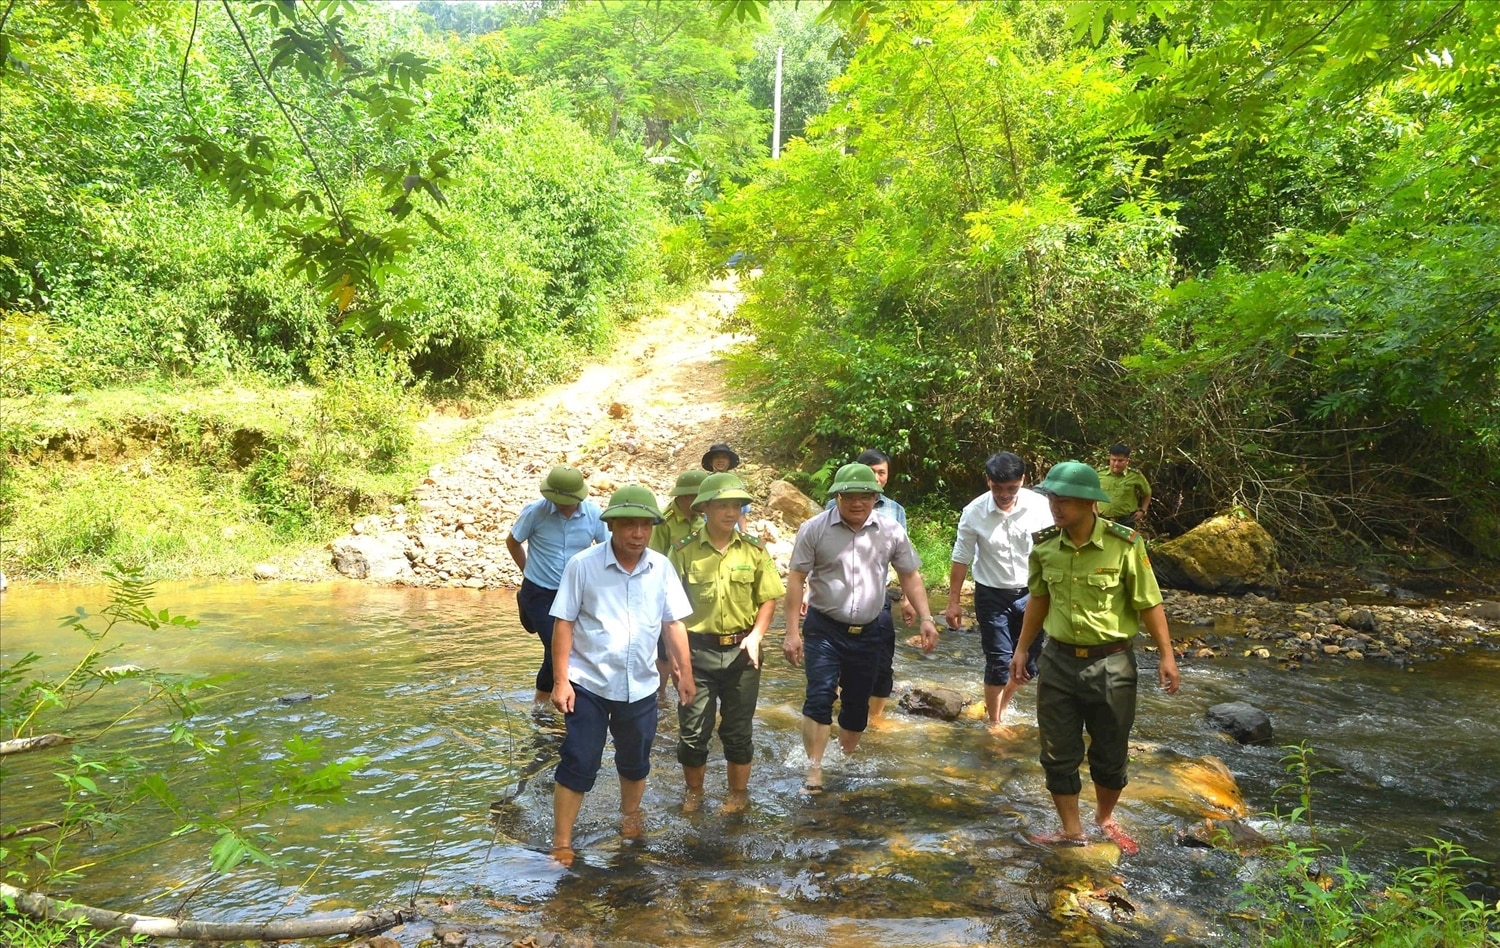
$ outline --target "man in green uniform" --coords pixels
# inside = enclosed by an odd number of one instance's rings
[[[694,506],[700,485],[710,472],[700,469],[686,471],[679,475],[671,492],[672,502],[663,514],[664,520],[654,528],[649,547],[666,555],[675,543],[700,529],[704,519]]]
[[[678,753],[687,789],[683,809],[690,812],[701,805],[709,745],[716,717],[728,767],[728,795],[722,810],[735,813],[747,807],[753,745],[752,723],[758,697],[762,641],[785,589],[772,559],[758,540],[735,529],[744,502],[753,499],[740,480],[730,473],[715,473],[704,479],[694,505],[705,513],[704,528],[674,543],[668,558],[682,579],[694,612],[686,619],[695,692],[693,701],[679,705],[680,736]]]
[[[672,546],[678,541],[701,529],[704,519],[694,506],[699,485],[710,473],[704,469],[687,470],[679,475],[671,492],[672,502],[663,514],[663,521],[653,528],[649,548],[665,555],[669,554]],[[657,664],[661,684],[658,697],[665,700],[668,686],[673,680],[673,671],[663,639],[659,642]]]
[[[1069,461],[1056,464],[1036,490],[1046,495],[1056,525],[1035,534],[1027,572],[1030,596],[1009,672],[1013,681],[1027,681],[1027,652],[1040,631],[1048,634],[1038,669],[1037,716],[1045,780],[1062,824],[1060,833],[1034,836],[1035,842],[1079,846],[1087,843],[1079,812],[1080,766],[1085,756],[1084,730],[1090,735],[1087,756],[1096,799],[1095,828],[1128,855],[1138,851],[1138,846],[1112,816],[1127,779],[1128,742],[1136,708],[1137,664],[1131,641],[1143,626],[1159,650],[1158,681],[1167,694],[1176,694],[1180,681],[1160,593],[1142,540],[1134,530],[1096,516],[1095,505],[1108,499],[1093,468],[1081,462]]]
[[[1099,468],[1100,486],[1108,498],[1099,509],[1099,515],[1129,527],[1137,528],[1145,515],[1151,498],[1151,488],[1146,478],[1136,470],[1130,469],[1130,450],[1126,444],[1118,443],[1111,446],[1108,466]]]

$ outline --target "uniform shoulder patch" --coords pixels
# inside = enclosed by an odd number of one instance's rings
[[[1139,536],[1138,532],[1134,529],[1125,525],[1112,521],[1107,521],[1107,531],[1115,536],[1120,538],[1133,545]]]
[[[1056,537],[1061,533],[1061,528],[1055,524],[1042,530],[1033,533],[1032,538],[1034,543],[1041,543]]]
[[[763,549],[764,545],[764,541],[758,537],[744,533],[739,533],[740,538],[752,546],[757,549]]]
[[[681,550],[699,537],[699,531],[694,531],[672,544],[672,550]]]

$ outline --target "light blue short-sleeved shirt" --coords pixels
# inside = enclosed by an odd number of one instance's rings
[[[594,543],[608,544],[609,530],[600,517],[601,509],[588,499],[581,502],[571,517],[564,519],[553,502],[542,497],[524,507],[510,531],[512,539],[528,544],[524,576],[537,585],[550,589],[558,589],[565,565],[571,557]]]
[[[568,678],[571,683],[609,701],[632,702],[656,693],[660,682],[656,665],[658,640],[665,624],[688,617],[693,609],[674,569],[664,555],[647,548],[633,571],[626,572],[616,558],[608,540],[572,557],[565,568],[550,615],[574,623]]]
[[[874,511],[877,515],[884,516],[897,522],[904,530],[908,529],[906,510],[900,503],[884,495],[880,495],[877,499]],[[837,496],[829,497],[825,505],[825,510],[835,509],[837,505]]]

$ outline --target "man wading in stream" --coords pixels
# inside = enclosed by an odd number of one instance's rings
[[[1031,837],[1042,844],[1082,846],[1088,842],[1080,818],[1080,766],[1085,756],[1084,730],[1090,735],[1087,756],[1096,799],[1095,830],[1115,842],[1126,856],[1138,851],[1138,845],[1112,817],[1127,778],[1128,742],[1136,709],[1137,665],[1131,642],[1142,625],[1159,650],[1158,680],[1166,694],[1176,694],[1180,681],[1158,585],[1150,566],[1143,540],[1132,529],[1098,517],[1095,503],[1109,500],[1093,467],[1068,460],[1054,466],[1036,490],[1047,496],[1055,525],[1035,534],[1027,578],[1030,596],[1009,671],[1013,682],[1028,681],[1028,649],[1044,629],[1048,638],[1039,663],[1037,717],[1046,783],[1061,822],[1061,832]]]
[[[753,720],[759,692],[762,641],[785,589],[774,562],[759,540],[736,530],[743,503],[753,499],[740,480],[730,473],[716,473],[703,480],[694,505],[706,515],[702,529],[675,543],[668,557],[685,585],[694,612],[686,619],[696,697],[679,706],[680,739],[677,757],[683,768],[686,789],[683,810],[691,813],[701,805],[709,747],[716,718],[728,768],[728,794],[722,811],[735,813],[746,808],[753,750]]]
[[[524,577],[516,598],[521,624],[527,632],[537,635],[543,647],[543,658],[535,679],[535,706],[545,708],[553,687],[552,639],[553,623],[550,612],[566,564],[572,556],[594,544],[607,542],[609,534],[601,520],[599,507],[587,499],[588,489],[583,475],[573,467],[557,466],[552,469],[542,483],[540,490],[542,497],[523,508],[506,539],[507,550]]]
[[[650,767],[649,753],[657,730],[659,680],[656,662],[658,638],[664,636],[677,677],[679,702],[692,702],[695,690],[683,620],[692,610],[682,585],[667,558],[648,548],[653,526],[663,521],[653,493],[645,486],[631,485],[617,490],[600,516],[609,529],[609,541],[574,556],[565,567],[551,614],[555,620],[553,705],[566,716],[566,731],[555,776],[553,856],[566,866],[573,861],[572,835],[586,793],[593,788],[601,763],[606,736],[612,736],[621,790],[622,834],[629,839],[641,836],[645,828],[640,808]]]
[[[921,561],[902,527],[895,520],[874,516],[875,501],[883,491],[874,472],[866,464],[850,463],[839,468],[829,492],[837,497],[837,507],[812,518],[799,527],[789,564],[784,654],[795,667],[806,659],[806,693],[803,709],[802,736],[809,764],[803,789],[810,794],[823,791],[822,762],[832,724],[832,709],[836,693],[839,701],[840,746],[847,753],[855,750],[868,723],[869,701],[880,663],[880,644],[873,628],[887,607],[886,571],[894,565],[902,591],[920,613],[921,648],[928,654],[936,647],[938,632],[919,571]],[[809,607],[804,620],[802,609],[805,593]]]

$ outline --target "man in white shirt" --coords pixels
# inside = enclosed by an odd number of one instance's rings
[[[567,561],[552,609],[554,682],[550,700],[565,715],[567,728],[555,774],[553,856],[567,866],[573,861],[572,832],[586,793],[593,789],[607,737],[613,737],[620,785],[623,836],[640,837],[644,824],[640,808],[650,767],[650,753],[657,726],[659,674],[656,662],[658,639],[663,637],[676,675],[679,701],[690,702],[696,692],[683,619],[693,611],[675,570],[664,555],[648,548],[654,525],[663,521],[653,493],[641,485],[630,485],[616,490],[600,517],[609,529],[610,542],[585,549]]]
[[[949,598],[944,615],[949,628],[959,628],[961,615],[960,600],[965,575],[972,572],[974,583],[974,607],[985,656],[984,689],[987,720],[992,727],[998,726],[1019,684],[1008,674],[1028,599],[1028,561],[1032,546],[1032,534],[1054,525],[1047,499],[1024,486],[1025,463],[1011,452],[998,452],[984,463],[989,490],[968,503],[962,512],[951,557]],[[1028,653],[1028,670],[1033,677],[1042,645],[1041,636]]]

